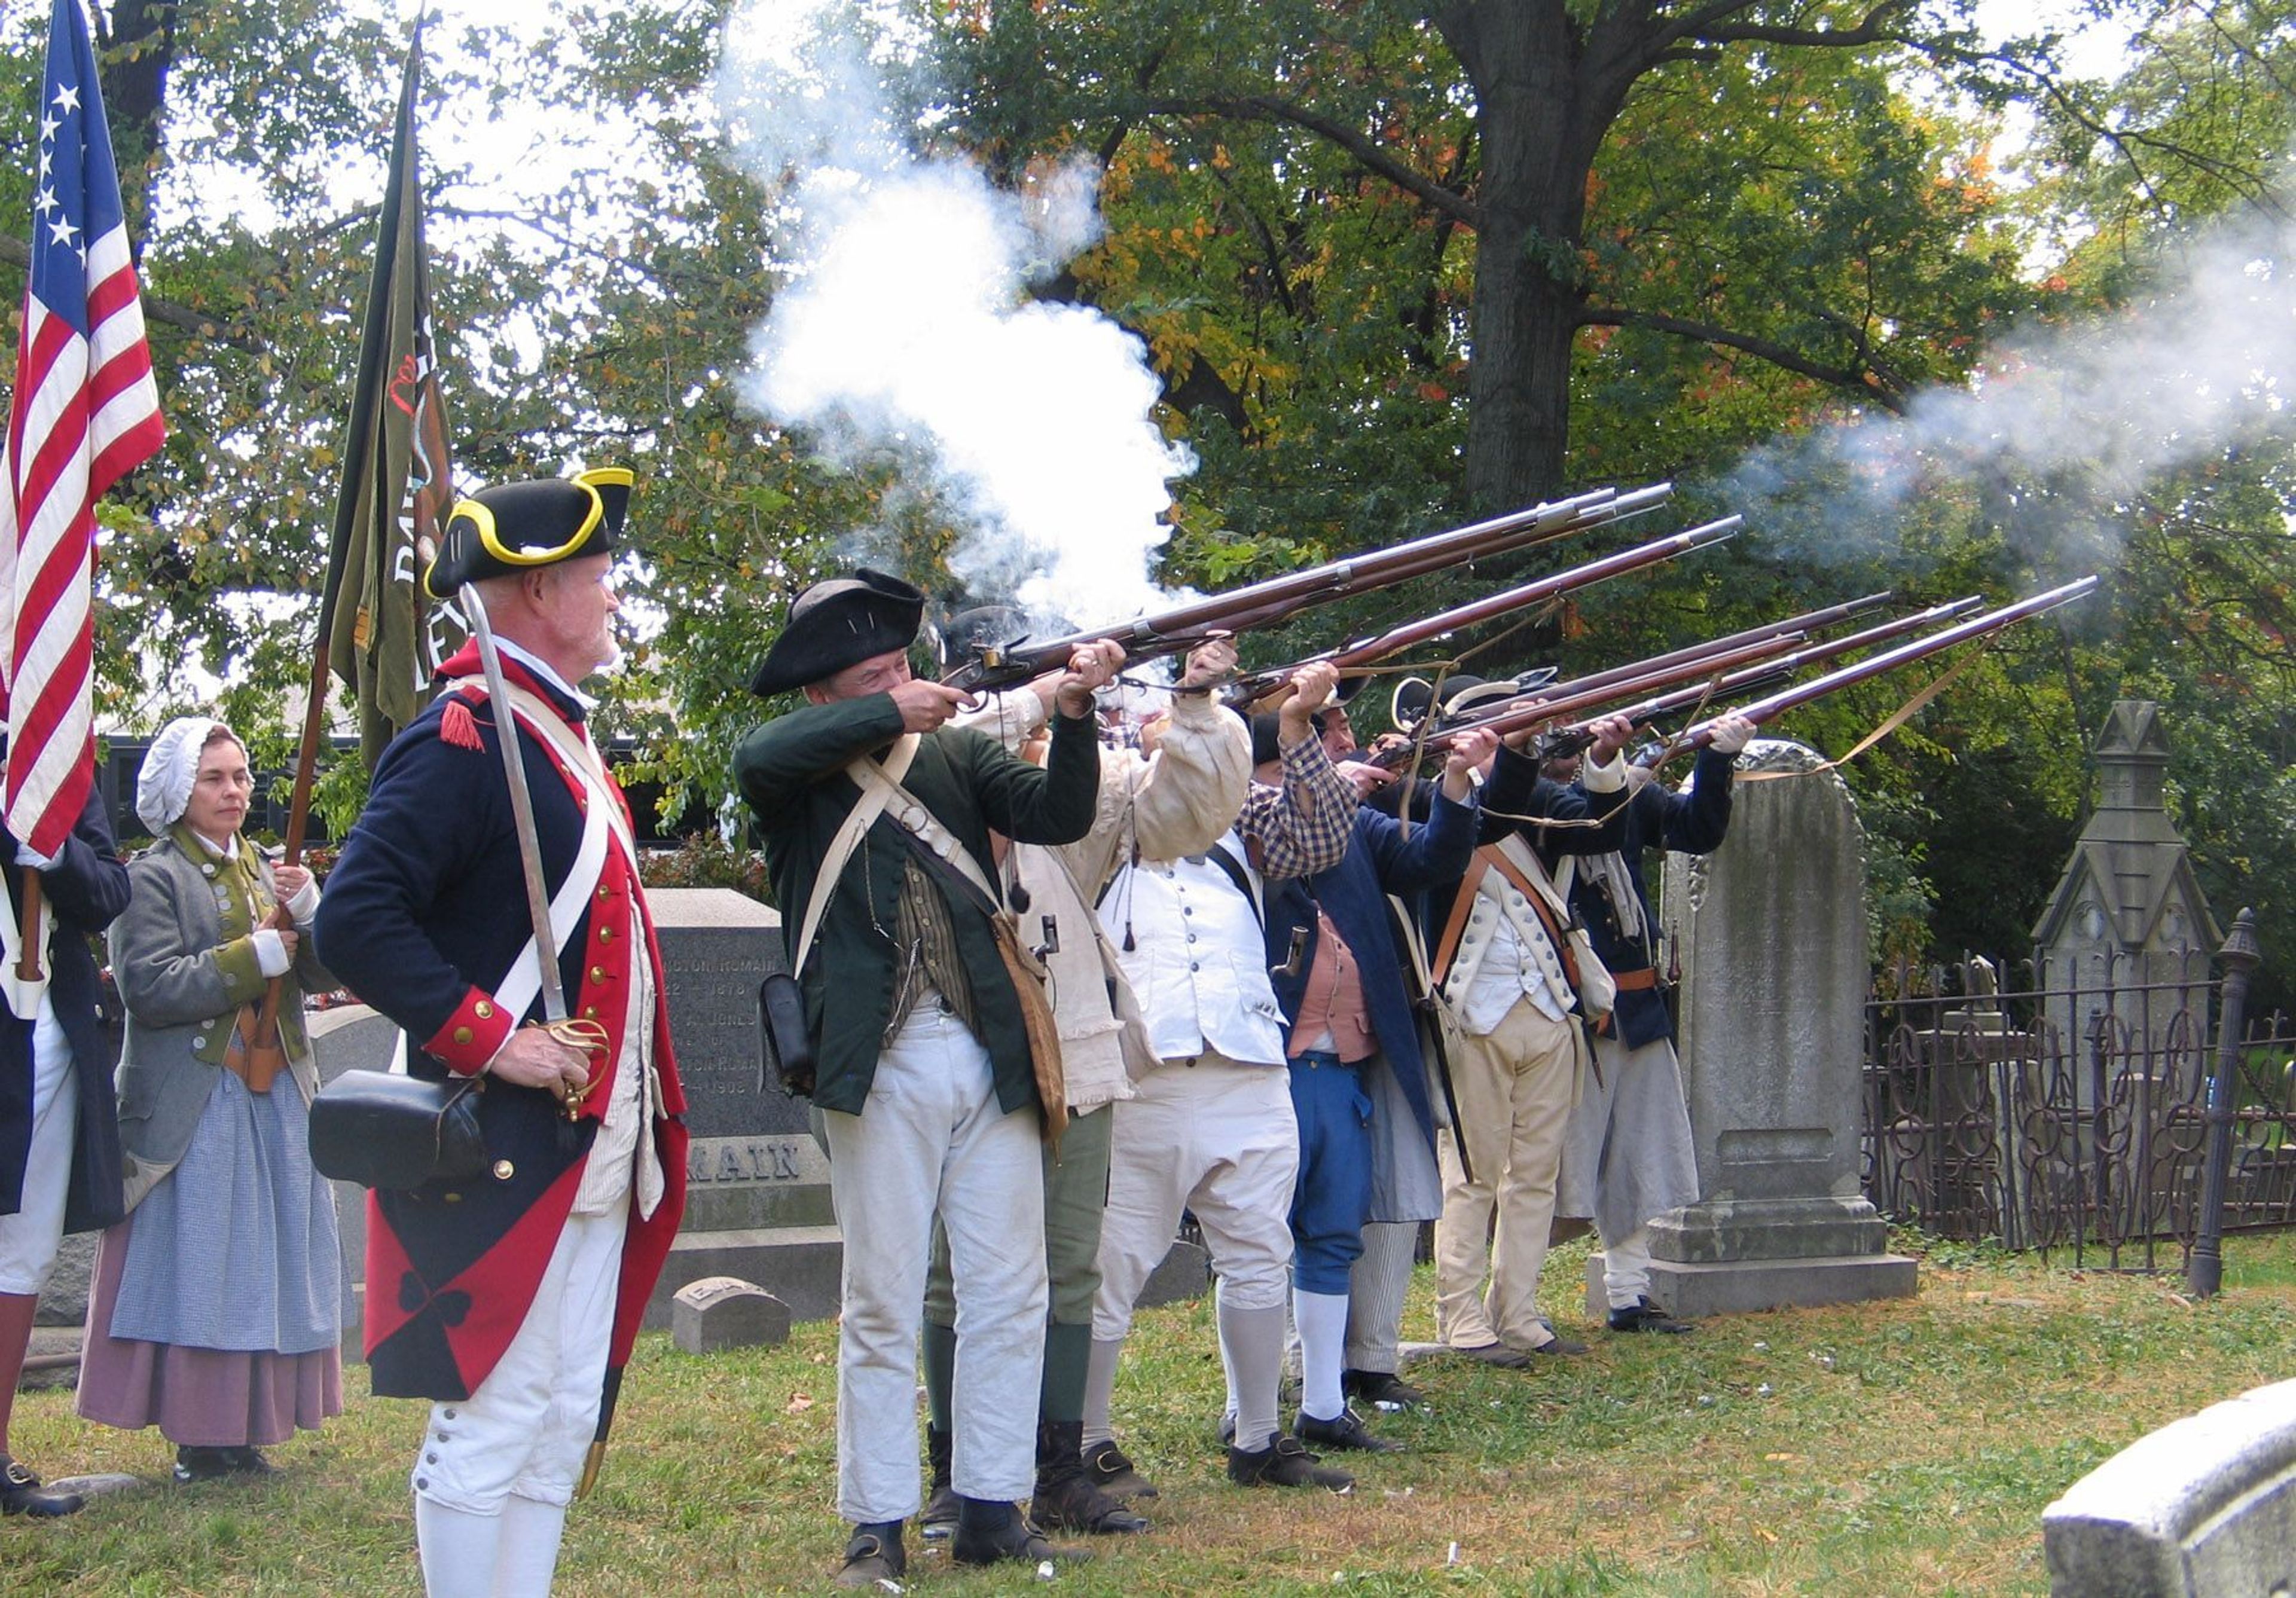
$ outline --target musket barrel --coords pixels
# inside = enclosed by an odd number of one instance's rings
[[[1076,646],[1099,638],[1114,638],[1136,658],[1188,648],[1213,633],[1269,623],[1308,605],[1382,587],[1481,556],[1506,553],[1649,510],[1670,496],[1672,485],[1660,483],[1623,494],[1609,487],[1286,575],[1127,622],[1006,651],[995,663],[975,660],[947,673],[942,681],[967,689],[994,689],[1015,684],[1061,665]]]
[[[2096,588],[2099,578],[2094,574],[1967,619],[1925,637],[1918,638],[1739,709],[1734,712],[1759,725],[1792,708],[1885,673],[1900,666],[2087,596]],[[1702,748],[1712,739],[1712,718],[1686,730],[1677,746]]]

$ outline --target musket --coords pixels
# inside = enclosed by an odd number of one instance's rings
[[[1902,637],[1906,634],[1962,615],[1983,602],[1967,595],[1832,640],[1812,643],[1793,632],[1722,648],[1745,635],[1732,635],[1704,646],[1622,668],[1588,678],[1529,690],[1479,709],[1477,715],[1438,728],[1425,742],[1425,753],[1441,752],[1461,733],[1485,727],[1504,737],[1557,720],[1632,701],[1614,712],[1637,721],[1776,682],[1802,668]],[[1592,741],[1591,718],[1565,722],[1548,733],[1540,743],[1542,759],[1576,753]],[[1396,751],[1385,759],[1400,758],[1406,751]]]
[[[1793,634],[1797,641],[1886,605],[1894,596],[1892,591],[1881,591],[1857,599],[1759,626],[1621,666],[1546,685],[1538,692],[1551,697],[1578,693],[1636,679],[1691,661],[1710,661],[1718,656],[1746,645],[1768,642]]]
[[[1340,668],[1341,676],[1363,675],[1360,669],[1392,654],[1456,631],[1735,537],[1743,518],[1732,516],[1574,566],[1505,591],[1279,668],[1240,676],[1226,690],[1226,702],[1233,708],[1242,708],[1281,687],[1306,665],[1327,661]]]
[[[972,692],[1011,688],[1064,665],[1078,645],[1106,637],[1119,643],[1133,660],[1184,652],[1216,635],[1271,626],[1308,607],[1377,589],[1475,559],[1516,552],[1653,509],[1671,495],[1671,484],[1660,484],[1627,493],[1606,488],[1264,581],[1098,630],[1077,632],[1039,643],[1021,642],[976,650],[975,658],[944,675],[943,683]]]
[[[2093,574],[1957,623],[1926,637],[1918,638],[1738,709],[1735,714],[1759,725],[1790,709],[1843,688],[1849,687],[1963,642],[1988,634],[2087,596],[2097,587],[2099,578]],[[1702,748],[1713,739],[1715,718],[1709,718],[1687,729],[1675,742],[1675,749]]]

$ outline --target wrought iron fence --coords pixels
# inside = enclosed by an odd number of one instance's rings
[[[1987,962],[1882,971],[1868,1003],[1864,1175],[1866,1193],[1883,1213],[1958,1239],[1997,1239],[2010,1248],[2070,1250],[2077,1262],[2145,1270],[2180,1267],[2198,1230],[2205,1145],[2207,1092],[2220,987],[2203,953],[2177,961],[2095,958],[2072,970],[2021,962],[2030,985],[1997,993]],[[2279,1012],[2249,1021],[2240,1057],[2225,1225],[2227,1230],[2296,1225],[2296,1025]]]

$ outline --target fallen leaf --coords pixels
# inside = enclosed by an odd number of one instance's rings
[[[785,1408],[785,1413],[792,1414],[800,1414],[813,1407],[815,1400],[810,1397],[801,1392],[792,1394]]]
[[[1775,1545],[1779,1541],[1778,1535],[1766,1528],[1758,1527],[1754,1528],[1757,1534],[1767,1542]]]
[[[1792,1453],[1772,1453],[1765,1455],[1765,1461],[1772,1463],[1798,1463],[1802,1456]]]

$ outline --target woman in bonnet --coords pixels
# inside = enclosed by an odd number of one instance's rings
[[[307,933],[320,897],[307,870],[273,865],[239,833],[253,789],[245,748],[226,725],[202,716],[173,720],[155,738],[138,776],[136,810],[157,840],[130,864],[131,904],[110,931],[110,957],[127,1020],[117,1087],[129,1217],[102,1237],[77,1402],[82,1416],[127,1430],[155,1424],[177,1447],[176,1479],[187,1481],[273,1469],[258,1450],[341,1412],[340,1250],[329,1189],[308,1155],[308,1104],[319,1086],[301,1013],[304,990],[332,986]],[[266,991],[271,979],[281,979],[274,1017],[266,1025]]]

